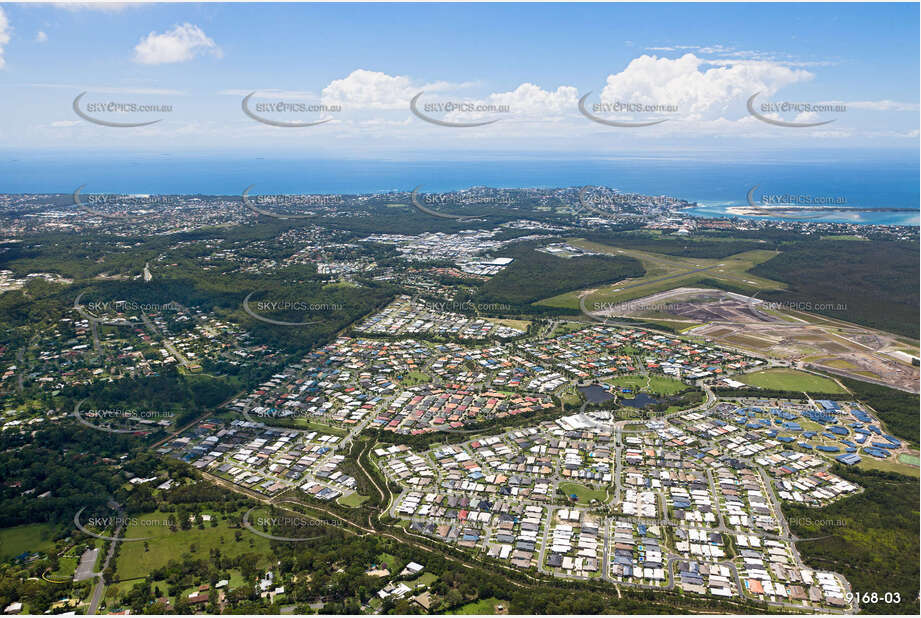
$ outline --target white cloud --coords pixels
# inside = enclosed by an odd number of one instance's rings
[[[477,81],[470,81],[457,83],[446,81],[439,81],[427,84],[422,87],[428,92],[433,92],[451,90],[455,90],[469,88],[481,85],[481,82]]]
[[[728,60],[718,66],[690,52],[674,59],[645,55],[634,58],[622,71],[608,75],[605,87],[596,96],[607,102],[677,105],[678,114],[669,119],[677,121],[648,132],[667,133],[677,131],[705,134],[753,130],[761,129],[746,112],[745,103],[752,94],[759,92],[767,98],[787,86],[812,79],[814,75],[806,70],[789,67],[780,62],[746,59]],[[358,68],[345,77],[331,82],[321,91],[323,103],[338,104],[349,110],[405,111],[411,98],[423,90],[426,102],[446,101],[507,106],[510,113],[490,111],[454,111],[442,116],[443,120],[462,122],[497,118],[510,130],[517,121],[553,121],[557,132],[587,126],[577,111],[580,92],[575,86],[563,84],[545,88],[530,82],[521,83],[511,90],[494,92],[475,97],[455,96],[458,89],[472,84],[456,84],[444,81],[422,84],[409,76],[392,75]],[[727,53],[727,48],[712,46],[701,50],[710,53]],[[229,94],[249,94],[241,91],[224,91]]]
[[[811,111],[805,111],[797,114],[792,120],[793,122],[800,123],[815,123],[829,120],[830,118],[821,117],[817,112]],[[784,119],[776,114],[766,114],[766,116],[776,120],[782,120]]]
[[[814,76],[807,71],[791,69],[778,63],[765,61],[745,61],[723,66],[710,66],[708,61],[689,53],[675,59],[644,55],[634,59],[622,72],[608,76],[606,85],[601,94],[601,99],[607,102],[676,105],[680,114],[699,119],[715,119],[732,112],[739,116],[744,114],[746,99],[758,91],[768,96],[791,84],[809,80]]]
[[[5,66],[4,53],[4,47],[10,40],[11,27],[4,11],[2,7],[0,7],[0,70]]]
[[[461,89],[476,86],[477,82],[456,83],[445,81],[438,81],[426,84],[415,83],[408,76],[395,76],[380,72],[363,69],[356,69],[345,78],[331,81],[322,91],[322,100],[324,104],[339,104],[349,109],[367,108],[372,109],[407,109],[411,98],[422,91],[426,93]]]
[[[48,39],[47,34],[43,31],[38,31],[36,34],[35,38],[35,42],[39,43],[43,43],[47,41]]]
[[[135,62],[143,64],[153,64],[176,63],[188,61],[203,53],[209,53],[217,57],[221,57],[221,50],[212,39],[207,36],[198,26],[188,23],[175,26],[172,30],[158,34],[154,32],[150,33],[135,46]]]
[[[403,76],[393,76],[380,72],[358,69],[342,79],[334,80],[322,90],[323,103],[337,103],[350,108],[395,109],[407,107],[410,99],[423,88],[413,87],[410,78]]]
[[[516,114],[523,113],[560,113],[571,112],[576,109],[579,96],[577,88],[570,86],[559,86],[555,91],[545,90],[531,83],[523,83],[512,91],[500,93],[494,93],[489,96],[489,102],[501,105],[508,105],[511,112]]]

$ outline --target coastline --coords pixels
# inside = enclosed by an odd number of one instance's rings
[[[760,206],[721,203],[717,204],[698,201],[698,205],[684,210],[685,214],[698,218],[718,219],[723,218],[740,218],[760,220],[795,221],[807,221],[821,223],[839,223],[866,226],[879,225],[888,226],[921,227],[921,210],[905,208],[854,207]]]

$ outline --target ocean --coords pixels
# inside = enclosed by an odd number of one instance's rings
[[[455,190],[473,186],[510,187],[550,187],[604,185],[623,191],[655,195],[669,195],[699,203],[690,213],[705,216],[725,216],[728,207],[747,205],[747,194],[755,186],[755,200],[785,201],[791,197],[844,208],[911,208],[912,212],[834,212],[819,220],[866,224],[919,225],[919,162],[916,153],[899,157],[867,156],[845,161],[835,160],[828,155],[800,156],[795,161],[780,155],[742,160],[735,156],[700,158],[655,156],[581,159],[498,157],[458,160],[349,160],[237,157],[224,154],[176,156],[163,154],[42,154],[0,152],[0,193],[69,193],[83,184],[85,193],[176,194],[238,195],[250,184],[254,194],[317,193],[368,193],[412,189],[420,184],[425,192]]]

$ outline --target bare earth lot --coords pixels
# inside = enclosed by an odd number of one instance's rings
[[[717,290],[697,288],[676,288],[618,305],[606,313],[611,316],[668,320],[672,322],[686,322],[690,328],[685,334],[700,336],[718,343],[786,361],[800,363],[805,367],[878,383],[918,393],[919,368],[910,364],[909,358],[901,349],[918,347],[916,342],[908,346],[899,338],[891,334],[805,312],[771,306],[759,299]]]

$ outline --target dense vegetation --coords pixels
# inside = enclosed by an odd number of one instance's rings
[[[175,367],[166,367],[160,374],[144,378],[127,378],[109,383],[98,383],[67,390],[68,403],[88,399],[80,409],[134,409],[162,413],[158,418],[165,418],[178,427],[216,407],[239,391],[242,386],[239,380],[223,377],[216,378],[208,375],[189,375],[180,373]]]
[[[521,306],[562,293],[604,283],[611,283],[625,279],[642,276],[645,272],[639,260],[621,256],[582,256],[565,259],[534,250],[541,244],[530,242],[524,242],[507,248],[501,252],[502,256],[515,258],[513,262],[481,287],[477,302],[507,304],[515,306]]]
[[[622,248],[670,255],[675,257],[716,259],[723,258],[742,252],[761,249],[772,249],[771,245],[759,240],[725,239],[710,239],[705,237],[683,238],[672,236],[655,236],[645,232],[629,232],[605,231],[583,233],[579,235],[590,241]]]
[[[314,266],[297,266],[279,269],[268,275],[225,272],[217,276],[194,265],[179,265],[156,276],[153,281],[146,283],[139,279],[119,280],[79,280],[70,286],[54,285],[41,281],[31,282],[27,289],[0,294],[0,325],[4,333],[0,338],[0,345],[21,343],[22,336],[14,335],[16,327],[39,327],[57,322],[61,317],[76,317],[73,308],[76,298],[82,293],[81,304],[126,300],[139,304],[164,305],[175,302],[187,307],[197,307],[240,324],[250,332],[254,341],[294,354],[305,353],[357,319],[389,301],[395,293],[395,287],[368,281],[357,285],[332,285],[316,274]],[[26,261],[32,269],[66,272],[83,269],[82,259],[72,263],[60,257],[45,265],[45,257]],[[259,301],[274,303],[298,303],[302,306],[316,306],[318,310],[268,311],[260,309]],[[250,309],[259,316],[278,321],[299,323],[311,322],[300,326],[282,326],[261,321],[249,315],[243,308],[243,301],[251,292]]]
[[[918,244],[906,242],[860,242],[811,240],[780,246],[781,254],[753,268],[751,273],[786,283],[790,289],[761,294],[759,298],[775,302],[794,303],[809,303],[812,307],[832,305],[831,308],[812,310],[823,315],[917,338],[919,334],[919,305]]]
[[[0,487],[0,527],[46,522],[62,523],[71,520],[80,508],[105,504],[126,479],[110,464],[120,455],[139,445],[137,439],[121,434],[106,433],[83,427],[72,422],[50,424],[31,435],[8,430],[0,434],[0,478],[4,479]],[[51,492],[46,498],[35,499],[46,492]]]
[[[834,473],[865,488],[864,492],[819,509],[784,504],[783,510],[790,523],[792,532],[802,538],[825,537],[798,543],[797,548],[807,564],[816,568],[833,570],[847,577],[853,592],[874,593],[898,592],[901,596],[900,604],[863,604],[863,611],[876,614],[918,614],[919,544],[918,526],[919,516],[919,488],[917,479],[892,473],[835,466]]]

